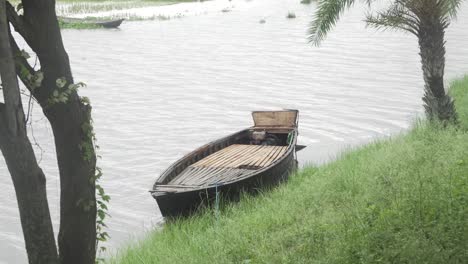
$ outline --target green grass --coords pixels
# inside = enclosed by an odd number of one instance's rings
[[[455,99],[455,103],[458,115],[459,115],[460,120],[462,120],[461,125],[465,130],[468,130],[468,79],[468,75],[458,80],[452,82],[451,85],[452,89],[451,87],[450,93]]]
[[[91,23],[75,22],[64,22],[64,21],[59,19],[58,21],[61,29],[94,29],[103,28],[102,26],[95,24]]]
[[[349,150],[335,161],[320,167],[307,167],[291,177],[290,181],[274,190],[255,197],[246,196],[240,202],[226,206],[218,218],[209,210],[193,218],[167,223],[162,230],[151,231],[144,240],[134,243],[109,260],[110,263],[338,263],[466,263],[468,255],[468,130],[451,127],[443,128],[420,121],[406,134],[375,142],[354,150]],[[453,83],[451,92],[455,97],[463,128],[468,128],[468,77]]]

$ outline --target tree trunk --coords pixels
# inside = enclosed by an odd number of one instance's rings
[[[444,37],[446,25],[443,24],[439,16],[433,14],[427,17],[421,18],[420,29],[419,27],[418,36],[423,75],[425,83],[425,93],[423,99],[426,114],[429,120],[439,120],[443,122],[457,122],[457,116],[453,100],[446,92],[444,88],[445,48],[445,44]]]
[[[73,82],[68,56],[64,48],[55,10],[55,2],[51,0],[23,0],[24,15],[21,21],[21,29],[16,24],[15,29],[22,35],[32,49],[38,56],[44,77],[43,84],[32,92],[34,96],[40,104],[46,116],[51,124],[54,135],[60,177],[61,193],[60,229],[58,239],[60,261],[64,264],[94,264],[96,252],[96,199],[94,177],[95,173],[96,159],[93,146],[92,131],[85,129],[91,123],[91,107],[82,103],[76,91],[70,94],[66,103],[59,103],[51,104],[49,100],[53,93],[57,89],[56,80],[64,77],[67,81],[67,86]]]
[[[13,58],[9,42],[8,25],[5,10],[5,0],[0,0],[0,71],[5,103],[0,105],[0,147],[12,178],[16,194],[29,263],[39,264],[58,263],[58,258],[48,204],[46,192],[45,176],[38,165],[31,145],[27,136],[25,122]]]

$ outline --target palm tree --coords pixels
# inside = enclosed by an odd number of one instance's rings
[[[445,30],[449,25],[451,20],[456,16],[457,11],[464,0],[393,0],[388,8],[379,12],[368,14],[365,21],[371,26],[381,29],[387,28],[406,31],[415,35],[418,39],[419,44],[423,75],[425,83],[425,93],[423,99],[426,114],[429,120],[440,120],[444,122],[458,122],[453,99],[446,93],[443,82],[445,63],[445,42],[444,38]],[[309,40],[318,46],[338,20],[343,12],[352,6],[357,1],[353,0],[320,0],[313,20],[309,31],[310,35]],[[370,6],[377,0],[361,0]]]

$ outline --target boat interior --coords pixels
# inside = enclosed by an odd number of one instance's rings
[[[253,112],[253,116],[255,125],[251,128],[243,131],[225,140],[220,142],[209,144],[210,148],[220,148],[211,151],[202,157],[194,160],[183,168],[164,183],[155,186],[157,191],[162,192],[176,192],[186,190],[186,188],[199,188],[208,186],[219,185],[229,182],[258,170],[268,167],[283,157],[294,139],[297,123],[297,111],[291,111],[257,112]]]

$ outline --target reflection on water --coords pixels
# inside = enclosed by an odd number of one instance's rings
[[[259,109],[300,108],[300,144],[309,146],[297,154],[301,165],[326,161],[347,147],[406,130],[411,122],[421,111],[422,81],[416,39],[408,35],[391,32],[377,32],[364,26],[362,22],[362,8],[357,8],[347,15],[320,48],[313,47],[306,42],[305,34],[314,5],[301,5],[299,0],[255,1],[231,1],[235,6],[230,13],[214,12],[167,21],[148,21],[124,23],[120,30],[64,30],[63,35],[76,80],[86,82],[89,87],[81,90],[82,94],[90,97],[93,106],[95,125],[103,158],[99,162],[105,173],[102,183],[111,197],[109,227],[112,238],[108,246],[114,249],[132,239],[140,237],[144,232],[162,221],[155,202],[147,192],[158,175],[171,163],[189,151],[211,140],[251,125],[250,111]],[[3,191],[0,206],[0,263],[26,263],[24,246],[14,192],[5,164],[0,160],[0,186]],[[59,217],[58,184],[51,130],[36,105],[33,118],[35,138],[43,150],[41,164],[48,178],[48,194],[56,232]],[[447,78],[452,79],[468,71],[468,39],[463,28],[468,22],[468,9],[466,4],[457,23],[450,28],[447,38]],[[295,11],[297,19],[285,19],[287,11]],[[258,23],[263,17],[267,23]]]

